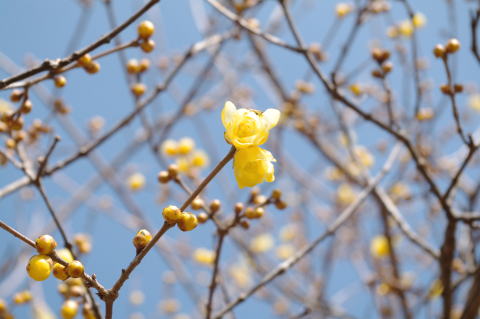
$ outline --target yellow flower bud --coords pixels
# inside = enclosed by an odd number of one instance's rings
[[[203,167],[207,165],[208,165],[209,161],[208,155],[203,151],[195,151],[192,155],[191,160],[191,164],[196,167]]]
[[[193,139],[187,137],[183,137],[185,138],[180,139],[178,143],[178,148],[177,150],[179,154],[183,154],[184,155],[188,154],[194,149],[195,145],[195,143]]]
[[[192,213],[186,212],[182,212],[181,217],[178,221],[178,228],[183,231],[190,231],[197,227],[198,223],[198,220],[196,216]]]
[[[234,156],[234,172],[239,188],[247,187],[251,187],[263,182],[263,181],[272,182],[274,181],[274,167],[272,163],[276,161],[270,152],[259,147],[251,147],[249,148],[237,150]]]
[[[61,317],[64,319],[72,319],[76,316],[78,309],[78,304],[76,301],[72,300],[66,300],[63,304],[61,308]]]
[[[412,21],[408,20],[405,20],[400,23],[398,27],[398,30],[401,35],[405,37],[409,37],[413,34],[414,30],[414,27]]]
[[[335,9],[337,17],[342,18],[349,14],[352,10],[352,5],[347,3],[338,3]]]
[[[276,249],[276,254],[278,258],[284,260],[289,258],[294,255],[295,251],[295,247],[289,244],[285,244],[278,246]]]
[[[436,279],[433,283],[429,290],[428,296],[430,299],[434,299],[440,296],[443,292],[443,285],[441,281],[442,280]]]
[[[46,280],[49,276],[52,270],[53,263],[50,257],[43,255],[36,255],[31,257],[28,263],[26,268],[29,276],[33,279],[37,281],[41,281]]]
[[[71,253],[68,249],[60,249],[56,251],[57,255],[66,262],[68,263],[72,261],[73,261],[73,257]]]
[[[173,224],[179,221],[182,216],[182,213],[178,207],[171,205],[163,209],[162,213],[165,220],[170,223]]]
[[[388,242],[388,240],[385,236],[381,235],[378,235],[371,240],[370,247],[370,251],[373,257],[377,258],[381,258],[386,256],[389,254],[390,250]]]
[[[250,243],[250,247],[253,252],[257,253],[261,253],[265,252],[269,250],[273,247],[274,243],[274,239],[273,238],[270,234],[263,234],[256,237],[254,237]]]
[[[215,252],[212,251],[205,248],[199,248],[195,250],[193,254],[193,258],[197,263],[205,265],[211,265],[214,263],[215,257]]]
[[[475,93],[470,96],[468,100],[468,105],[473,109],[477,111],[480,111],[480,95],[479,93]],[[1,114],[1,110],[0,112]]]
[[[419,13],[415,13],[412,19],[413,26],[416,28],[422,28],[426,23],[426,18],[424,14],[417,12]]]
[[[355,192],[349,184],[344,183],[339,186],[337,190],[336,199],[339,204],[343,205],[347,205],[351,204],[355,200],[356,196]]]
[[[163,153],[168,156],[174,156],[178,154],[178,149],[177,144],[178,143],[173,140],[169,139],[163,142],[161,148]]]
[[[225,128],[225,138],[227,142],[233,145],[238,149],[243,149],[252,146],[257,146],[266,142],[268,138],[268,134],[270,129],[277,125],[280,118],[280,111],[273,109],[268,109],[262,113],[259,111],[243,108],[237,109],[233,103],[229,101],[227,101],[222,111],[222,122]]]
[[[132,174],[128,179],[128,183],[129,187],[132,191],[136,191],[139,190],[143,188],[145,184],[145,176],[140,173],[134,173],[136,174]]]

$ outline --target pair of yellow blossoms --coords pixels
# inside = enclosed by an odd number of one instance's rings
[[[265,181],[270,182],[274,181],[274,167],[272,163],[275,159],[270,152],[258,147],[267,141],[270,129],[277,125],[280,118],[280,111],[270,108],[263,112],[255,110],[242,108],[237,109],[232,102],[227,101],[221,113],[222,122],[225,128],[225,138],[227,142],[233,145],[236,149],[233,166],[236,179],[239,187],[251,187]]]

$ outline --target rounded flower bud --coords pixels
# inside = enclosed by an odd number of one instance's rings
[[[85,68],[84,69],[87,73],[92,74],[98,73],[100,70],[100,64],[98,62],[94,61],[93,61],[83,67]]]
[[[134,237],[133,240],[133,244],[137,250],[137,252],[141,251],[144,247],[145,248],[152,239],[152,235],[149,231],[145,229],[140,229]]]
[[[166,171],[162,171],[158,174],[157,178],[160,183],[164,184],[169,182],[170,181],[170,177],[168,172]]]
[[[455,38],[451,38],[453,39],[449,39],[446,46],[446,52],[449,53],[454,53],[460,49],[460,42]]]
[[[145,41],[140,44],[140,48],[146,53],[149,53],[153,51],[155,47],[155,43],[154,41],[150,39]]]
[[[145,93],[147,89],[146,85],[142,83],[134,83],[131,87],[131,92],[137,97],[139,97]]]
[[[67,300],[62,304],[61,311],[61,317],[64,319],[73,319],[76,315],[78,311],[78,303],[73,300]]]
[[[61,88],[65,86],[67,82],[66,78],[63,76],[59,75],[54,77],[54,83],[57,88]]]
[[[257,208],[252,207],[248,207],[245,211],[245,217],[249,219],[256,219],[261,218],[264,214],[265,213],[264,208],[260,207],[255,207]]]
[[[61,280],[65,280],[69,278],[69,276],[67,272],[66,267],[58,263],[55,263],[53,267],[53,274],[57,279]]]
[[[43,235],[37,238],[35,242],[36,248],[39,253],[40,254],[47,255],[51,253],[56,248],[57,244],[54,238],[51,236],[47,234],[48,235]]]
[[[29,276],[33,279],[37,281],[41,281],[45,280],[49,277],[52,270],[52,265],[53,263],[50,257],[45,255],[36,255],[31,257],[27,265],[26,269]]]
[[[201,224],[205,223],[208,219],[209,218],[207,214],[204,212],[202,212],[198,214],[197,219],[200,224]]]
[[[177,142],[171,139],[166,139],[162,144],[161,148],[163,153],[168,156],[174,156],[178,154],[178,147]]]
[[[193,139],[187,137],[183,137],[185,138],[180,139],[177,146],[178,148],[178,153],[184,155],[189,154],[195,147],[195,143]]]
[[[86,54],[82,56],[78,59],[78,62],[82,67],[86,67],[88,65],[92,62],[92,59],[90,55],[88,54]]]
[[[80,278],[83,274],[84,272],[84,268],[83,264],[79,261],[78,260],[74,260],[67,265],[66,269],[69,276],[73,278]]]
[[[221,204],[220,200],[216,199],[212,201],[209,206],[210,206],[210,209],[212,213],[214,213],[220,210],[221,206]]]
[[[191,208],[194,210],[199,210],[204,206],[204,202],[201,198],[197,198],[193,200],[191,204]]]
[[[140,68],[139,65],[138,60],[134,59],[129,59],[126,65],[127,72],[130,74],[135,74],[140,72]]]
[[[142,21],[138,26],[137,30],[138,34],[139,37],[143,39],[147,39],[151,37],[153,34],[155,30],[155,28],[154,24],[150,21],[146,20],[147,21]]]
[[[377,235],[379,236],[374,237],[371,242],[370,245],[370,251],[373,257],[377,258],[381,258],[386,256],[390,253],[390,249],[389,245],[388,240],[385,236],[381,235]]]
[[[163,209],[163,210],[162,214],[166,222],[173,224],[178,222],[182,217],[182,213],[178,207],[171,205]]]
[[[181,219],[179,220],[177,226],[178,224],[179,229],[183,231],[190,231],[194,229],[198,224],[198,220],[196,216],[192,213],[187,212],[183,212],[181,215]]]

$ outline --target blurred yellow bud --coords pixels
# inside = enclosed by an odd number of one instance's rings
[[[354,150],[355,155],[360,163],[361,164],[365,167],[370,167],[374,165],[375,160],[373,156],[369,151],[368,149],[363,146],[356,146]]]
[[[209,161],[208,155],[203,151],[200,150],[196,150],[192,155],[191,160],[191,164],[196,167],[204,167],[208,165]]]
[[[439,297],[443,292],[443,285],[440,279],[436,279],[432,284],[432,285],[429,290],[428,296],[430,299],[434,299]]]
[[[129,188],[133,191],[137,191],[141,189],[145,186],[145,178],[143,174],[139,173],[133,173],[128,179],[128,184]]]
[[[353,8],[351,4],[347,3],[338,3],[336,6],[335,10],[337,17],[342,18],[349,14],[352,10]]]
[[[477,111],[480,111],[480,93],[476,93],[471,95],[470,96],[468,99],[468,106]]]
[[[377,235],[371,240],[370,247],[370,251],[372,256],[376,258],[382,258],[388,255],[390,251],[388,240],[385,236],[381,235]]]
[[[215,252],[212,251],[205,248],[199,248],[195,250],[193,254],[193,258],[197,263],[205,265],[211,265],[214,263],[215,257]]]
[[[434,116],[434,112],[432,108],[424,107],[425,108],[420,108],[417,114],[416,115],[417,120],[422,121],[426,121],[432,119]]]
[[[398,26],[398,30],[401,35],[405,37],[409,37],[413,34],[414,30],[414,27],[412,21],[408,20],[405,20],[401,22],[400,23]]]
[[[337,202],[342,205],[347,205],[351,204],[355,200],[356,196],[355,192],[349,184],[343,183],[337,188],[336,197]]]
[[[417,13],[415,13],[412,19],[413,26],[416,28],[421,28],[424,26],[425,26],[427,20],[425,15],[419,12]]]
[[[184,155],[188,154],[194,149],[195,145],[195,144],[194,140],[188,137],[184,137],[178,141],[177,149],[178,153]]]
[[[276,249],[276,254],[278,258],[284,260],[289,258],[293,256],[295,252],[295,247],[289,244],[284,244],[279,246]]]
[[[250,247],[253,252],[258,253],[263,253],[269,250],[273,247],[274,243],[274,241],[273,237],[269,234],[263,234],[255,237],[254,237],[250,243]]]
[[[166,139],[162,144],[161,148],[163,153],[168,156],[174,156],[178,154],[178,151],[177,142],[171,139]]]

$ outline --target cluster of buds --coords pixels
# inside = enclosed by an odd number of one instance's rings
[[[77,62],[79,66],[81,66],[86,72],[90,74],[94,74],[100,71],[100,64],[97,62],[92,60],[92,58],[89,54],[85,54],[79,58]]]
[[[277,209],[284,210],[287,206],[286,202],[282,200],[282,195],[281,191],[277,189],[273,190],[269,197],[261,194],[258,188],[253,188],[250,194],[250,197],[248,201],[246,206],[242,203],[237,203],[234,208],[235,215],[239,225],[247,230],[249,227],[249,222],[246,220],[258,219],[262,218],[265,214],[265,207],[269,205],[275,205]]]
[[[154,24],[150,21],[147,20],[142,22],[138,25],[137,31],[138,35],[138,39],[140,43],[140,47],[145,53],[149,53],[153,51],[155,47],[155,42],[150,37],[154,34],[155,28]]]
[[[177,225],[180,230],[185,231],[190,231],[197,227],[199,222],[197,217],[194,213],[186,212],[181,211],[178,207],[171,205],[165,208],[164,207],[162,214],[166,222],[172,225]]]
[[[168,171],[159,172],[158,179],[160,183],[166,183],[176,178],[178,173],[183,173],[190,177],[195,177],[199,170],[205,167],[209,164],[209,159],[207,154],[202,149],[196,149],[195,141],[187,136],[178,140],[168,139],[163,142],[161,146],[162,153],[167,156],[176,158],[176,164],[170,165]]]
[[[57,253],[62,256],[60,257],[68,264],[65,266],[59,263],[54,263],[51,256],[55,254],[55,249],[57,244],[54,238],[49,235],[42,235],[36,239],[35,246],[39,254],[31,257],[26,268],[28,275],[33,279],[37,281],[43,281],[47,279],[53,271],[53,275],[58,279],[63,280],[70,278],[82,278],[84,271],[84,266],[80,261],[74,260],[71,254],[68,250]]]
[[[452,38],[453,39],[449,39],[445,45],[439,44],[436,45],[433,50],[433,53],[436,58],[447,59],[448,55],[452,54],[456,52],[461,48],[460,43],[458,39]]]
[[[446,68],[448,68],[448,59],[449,55],[456,53],[461,47],[460,43],[457,39],[453,38],[449,39],[445,45],[438,44],[434,47],[433,52],[434,56],[443,60]],[[444,84],[440,86],[441,92],[446,95],[452,95],[463,92],[463,85],[457,83],[455,84]]]
[[[372,76],[383,79],[386,75],[392,71],[393,67],[393,63],[387,60],[390,58],[390,52],[387,50],[382,49],[378,48],[374,48],[371,52],[372,59],[376,62],[379,68],[373,70],[372,72]]]

